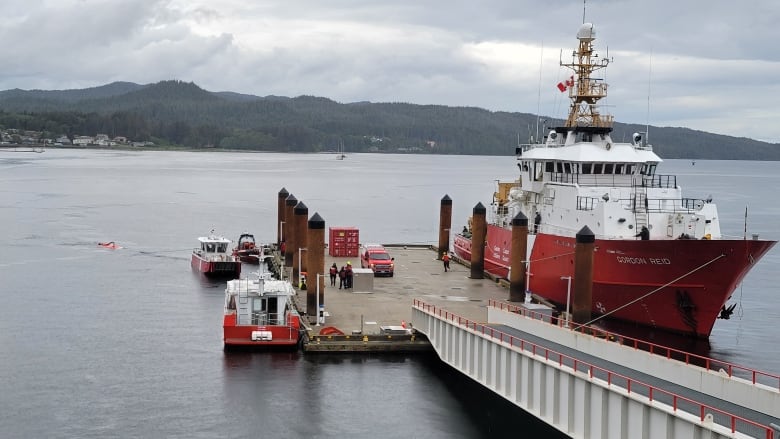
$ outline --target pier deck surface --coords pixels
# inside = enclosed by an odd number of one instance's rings
[[[393,277],[373,277],[373,291],[341,290],[337,287],[331,287],[329,278],[325,278],[325,308],[326,316],[324,326],[333,326],[348,334],[361,329],[361,316],[363,323],[363,334],[375,334],[380,332],[380,326],[397,326],[410,321],[412,301],[417,298],[475,321],[484,322],[487,317],[486,307],[489,299],[508,300],[509,291],[490,279],[469,279],[470,269],[457,263],[451,263],[451,270],[445,273],[442,261],[437,260],[437,252],[426,247],[387,247],[389,252],[395,259],[395,272]],[[351,262],[354,268],[360,268],[360,257],[334,257],[325,255],[325,269],[335,262],[339,268]],[[306,309],[306,291],[298,291],[298,302]],[[312,332],[316,335],[320,330],[314,325]],[[316,283],[310,282],[311,288],[316,288]]]

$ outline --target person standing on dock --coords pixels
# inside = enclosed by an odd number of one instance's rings
[[[442,259],[444,267],[444,271],[446,272],[450,270],[450,258],[448,253],[446,252],[444,252],[442,256]]]
[[[339,289],[342,289],[342,287],[346,289],[346,267],[342,266],[339,272],[339,277],[340,281],[339,285]]]
[[[329,270],[330,278],[330,285],[335,287],[336,283],[336,279],[338,274],[338,269],[336,263],[334,262],[330,268]]]
[[[353,270],[351,264],[348,260],[346,268],[346,288],[351,289],[353,286]]]

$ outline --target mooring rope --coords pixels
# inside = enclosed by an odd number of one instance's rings
[[[610,315],[627,307],[652,295],[666,287],[688,276],[693,273],[702,269],[727,255],[721,254],[715,258],[688,272],[655,289],[646,294],[623,305],[590,321],[579,325],[575,325],[575,329],[581,328],[583,326],[587,326]]]

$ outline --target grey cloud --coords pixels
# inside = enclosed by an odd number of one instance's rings
[[[145,83],[174,78],[192,81],[210,90],[225,90],[262,95],[319,95],[343,102],[368,100],[483,107],[492,110],[530,112],[560,118],[568,103],[553,85],[566,74],[554,63],[545,62],[540,85],[538,54],[517,52],[516,47],[544,45],[546,61],[552,61],[561,50],[565,57],[576,45],[575,34],[582,20],[582,3],[569,0],[528,1],[492,0],[484,2],[395,0],[391,2],[357,0],[239,1],[166,0],[25,2],[12,0],[0,4],[0,15],[6,17],[0,32],[5,48],[4,68],[0,72],[0,88],[68,88],[94,86],[117,80]],[[774,101],[780,69],[780,52],[773,48],[778,11],[772,0],[756,0],[746,8],[721,0],[706,3],[673,1],[607,0],[587,2],[586,20],[596,23],[598,52],[615,58],[605,77],[610,84],[609,108],[619,122],[645,123],[649,90],[651,106],[649,123],[692,123],[691,128],[736,135],[760,132],[751,136],[780,142],[780,127],[765,122],[776,115]],[[511,52],[498,52],[503,61],[471,56],[466,49],[482,51],[481,43],[513,48]]]

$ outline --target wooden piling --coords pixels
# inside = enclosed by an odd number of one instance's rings
[[[574,295],[572,307],[572,313],[573,321],[579,324],[583,324],[591,321],[592,300],[593,266],[595,242],[595,234],[585,225],[576,235],[574,270]]]
[[[480,202],[473,208],[472,221],[472,236],[471,259],[471,273],[470,277],[473,279],[484,279],[484,254],[487,228],[486,227],[486,209]]]
[[[509,280],[509,301],[518,302],[524,301],[525,296],[526,274],[526,264],[528,228],[528,219],[521,211],[512,219],[512,227]]]
[[[450,233],[452,216],[452,200],[447,194],[441,199],[440,208],[439,242],[438,249],[438,259],[441,260],[442,256],[445,252],[449,252]]]
[[[282,239],[282,229],[284,220],[285,210],[285,205],[286,199],[289,195],[288,191],[283,187],[278,194],[277,217],[278,217],[276,230],[277,232],[277,245],[281,245]]]
[[[307,265],[307,314],[310,320],[318,315],[317,304],[317,286],[319,283],[319,305],[324,306],[325,300],[325,259],[324,255],[325,251],[325,222],[316,211],[308,221]]]
[[[285,244],[285,267],[291,267],[292,265],[293,254],[296,250],[294,239],[294,207],[298,201],[293,194],[289,194],[285,201],[285,223],[283,229],[283,237]]]
[[[300,200],[294,208],[294,235],[296,243],[295,255],[293,261],[293,285],[300,285],[300,272],[306,272],[306,258],[308,230],[307,226],[308,216],[308,207]],[[299,260],[299,252],[301,253]]]

